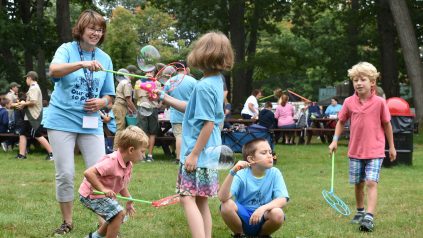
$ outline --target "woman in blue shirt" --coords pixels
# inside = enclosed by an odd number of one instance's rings
[[[103,129],[98,111],[109,104],[115,94],[114,88],[113,75],[101,70],[106,69],[113,70],[111,58],[107,54],[97,47],[104,41],[106,30],[106,21],[100,14],[91,10],[83,11],[72,30],[74,41],[62,44],[57,50],[49,68],[54,84],[54,90],[52,94],[48,113],[44,122],[44,127],[48,129],[48,136],[53,150],[56,174],[56,198],[60,205],[63,223],[54,233],[60,235],[66,234],[73,229],[72,218],[72,213],[74,194],[74,149],[77,144],[85,162],[87,168],[95,164],[105,153]]]

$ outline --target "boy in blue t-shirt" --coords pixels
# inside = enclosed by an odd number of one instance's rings
[[[269,144],[264,138],[257,138],[245,144],[242,151],[244,161],[240,161],[231,169],[229,174],[224,181],[218,193],[219,200],[222,202],[220,210],[223,219],[226,224],[234,233],[233,237],[243,237],[244,234],[248,236],[268,236],[280,228],[285,219],[285,215],[282,209],[289,199],[288,192],[282,174],[277,168],[273,167],[273,155]]]

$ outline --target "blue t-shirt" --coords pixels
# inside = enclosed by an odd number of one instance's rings
[[[211,153],[217,146],[221,146],[221,133],[219,127],[219,125],[223,123],[224,117],[223,106],[223,83],[220,74],[203,78],[197,83],[193,91],[186,107],[184,119],[182,125],[182,142],[180,156],[181,163],[185,163],[186,156],[190,154],[194,147],[198,139],[200,132],[206,121],[210,121],[214,122],[214,128],[203,150],[202,150],[197,162],[197,167],[204,168],[216,168],[219,160],[219,153]]]
[[[328,106],[325,111],[325,115],[329,116],[330,115],[337,115],[340,110],[342,109],[342,105],[338,104],[334,106],[332,104]]]
[[[240,171],[235,175],[231,188],[231,193],[235,198],[237,202],[243,205],[248,209],[255,210],[259,207],[268,203],[277,198],[285,198],[289,201],[289,196],[282,174],[279,169],[273,167],[265,171],[265,176],[260,178],[256,178],[252,173],[252,169],[244,169]]]
[[[165,89],[170,90],[168,94],[173,97],[183,101],[188,102],[192,92],[194,89],[197,82],[198,81],[194,78],[188,75],[178,74],[178,75],[173,77],[166,82]],[[183,121],[184,113],[181,112],[172,107],[170,107],[170,122],[173,123],[182,123]],[[172,84],[176,86],[175,87],[172,91]]]
[[[83,107],[88,95],[88,88],[86,78],[83,69],[79,69],[61,78],[53,78],[54,84],[54,90],[52,94],[49,106],[49,110],[44,121],[44,128],[77,133],[94,134],[103,135],[102,122],[98,112],[92,113],[88,113],[84,111]],[[93,87],[92,91],[94,99],[107,95],[114,96],[115,92],[113,78],[113,74],[103,71],[93,72]],[[68,63],[81,61],[78,48],[78,45],[76,41],[62,44],[57,50],[51,63],[52,64]],[[96,47],[95,50],[95,60],[100,62],[104,69],[113,70],[111,58],[103,51]],[[83,116],[91,116],[98,117],[98,128],[93,129],[89,128],[82,128]],[[84,60],[93,60],[91,52],[82,51]]]

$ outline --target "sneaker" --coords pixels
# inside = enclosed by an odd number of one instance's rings
[[[27,159],[27,157],[23,155],[19,154],[14,158],[19,159]]]
[[[147,162],[152,162],[153,161],[153,157],[150,155],[148,155],[145,160]]]
[[[8,147],[6,142],[1,142],[1,146],[4,151],[7,152],[8,151]]]
[[[236,233],[238,234],[232,234],[231,237],[234,238],[243,238],[248,237],[243,234]]]
[[[53,155],[54,154],[50,153],[45,157],[45,160],[50,161],[54,161]]]
[[[360,224],[365,216],[365,212],[357,212],[356,214],[350,222],[352,224]]]
[[[361,222],[359,229],[361,231],[368,232],[372,232],[374,229],[374,224],[373,219],[369,217],[365,217]]]
[[[60,227],[55,230],[53,234],[54,235],[64,235],[71,232],[73,228],[73,225],[71,224],[69,224],[64,221],[63,222]]]

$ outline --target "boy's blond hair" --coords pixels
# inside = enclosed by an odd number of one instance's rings
[[[217,72],[227,70],[231,70],[233,66],[234,62],[234,55],[233,50],[231,44],[229,40],[223,33],[219,32],[210,32],[200,37],[195,43],[192,50],[189,54],[187,58],[187,62],[190,67],[194,67],[199,69],[205,72]]]
[[[253,156],[255,153],[257,149],[257,143],[264,141],[266,141],[266,139],[262,138],[256,138],[250,141],[245,144],[244,145],[242,149],[242,155],[244,160],[247,161],[247,157],[249,156]]]
[[[135,147],[133,148],[137,149],[140,147],[148,147],[148,137],[144,132],[143,130],[136,126],[131,125],[117,135],[115,139],[117,142],[116,144],[119,149],[126,150],[130,147]]]
[[[350,69],[348,71],[348,77],[352,80],[357,77],[361,76],[365,76],[368,77],[371,82],[374,82],[379,78],[380,74],[377,70],[376,67],[371,64],[367,62],[359,62],[359,63],[355,65]]]

